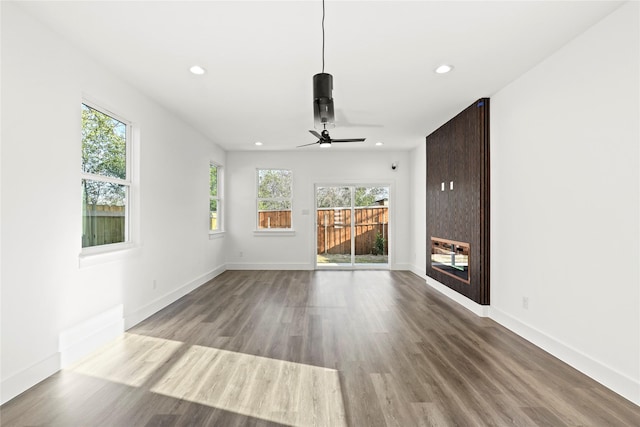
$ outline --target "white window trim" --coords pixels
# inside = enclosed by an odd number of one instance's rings
[[[80,244],[81,248],[79,257],[81,268],[87,261],[82,261],[95,255],[100,255],[109,254],[114,252],[133,249],[134,245],[131,223],[132,221],[133,199],[132,195],[133,189],[133,173],[132,169],[133,159],[134,130],[132,121],[125,118],[99,103],[83,97],[80,103],[111,117],[126,125],[125,168],[126,179],[117,178],[87,173],[80,170],[80,184],[84,179],[112,183],[123,185],[126,187],[125,206],[125,241],[117,243],[85,247]],[[82,152],[81,141],[80,139],[80,153]]]
[[[215,198],[217,201],[217,216],[218,214],[217,222],[218,228],[214,230],[209,229],[209,240],[216,238],[223,237],[225,233],[224,202],[224,166],[214,161],[209,161],[209,173],[211,167],[214,166],[217,168],[217,197],[211,197],[209,187],[209,201]],[[209,214],[210,216],[210,209]]]
[[[255,236],[282,235],[295,235],[295,232],[293,218],[293,196],[294,192],[293,175],[293,170],[285,168],[274,168],[256,168],[255,180],[255,192],[256,196],[255,211],[255,222],[254,220],[255,228],[253,233]],[[258,198],[258,192],[260,180],[259,175],[259,170],[283,170],[291,172],[291,198]],[[290,201],[291,219],[291,227],[287,228],[259,228],[259,205],[261,201]]]

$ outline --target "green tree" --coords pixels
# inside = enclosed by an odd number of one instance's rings
[[[287,210],[292,208],[290,202],[292,187],[292,174],[290,170],[268,169],[260,169],[258,172],[258,198],[261,199],[258,206],[260,210]]]
[[[124,216],[112,220],[122,222],[113,229],[117,230],[104,242],[96,237],[97,221],[97,206],[112,206],[121,207],[125,206],[127,186],[123,184],[101,180],[100,178],[127,179],[126,154],[126,124],[121,122],[116,119],[83,104],[81,117],[82,155],[82,173],[96,175],[95,179],[86,176],[82,179],[83,201],[83,232],[82,247],[108,243],[124,242]]]
[[[215,197],[219,196],[218,195],[218,169],[215,165],[211,165],[210,170],[210,196]]]
[[[213,199],[218,197],[218,169],[216,165],[211,165],[210,168],[210,213],[217,212],[217,199]]]
[[[376,205],[376,201],[386,198],[388,199],[388,187],[356,187],[355,192],[355,206],[360,207],[372,206]]]
[[[349,208],[351,205],[351,193],[349,187],[319,187],[317,190],[317,207],[322,208],[327,208],[344,207]],[[355,200],[355,207],[375,206],[377,201],[388,197],[388,187],[356,187],[354,196]]]
[[[318,187],[316,192],[317,202],[317,208],[335,208],[344,207],[349,208],[351,204],[351,198],[350,189],[347,187]]]
[[[82,109],[82,172],[110,178],[126,179],[126,124],[83,104]],[[84,186],[85,201],[89,205],[123,205],[125,197],[125,187],[120,184],[84,179]]]
[[[384,248],[386,239],[384,239],[381,233],[377,231],[374,244],[372,250],[372,254],[375,255],[384,255]]]

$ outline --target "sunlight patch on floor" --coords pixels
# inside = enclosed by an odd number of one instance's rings
[[[346,426],[346,421],[338,374],[336,370],[206,347],[194,345],[176,362],[163,378],[151,388],[152,392],[190,401],[248,416],[293,426],[330,426],[335,427]]]
[[[135,387],[141,387],[155,371],[160,367],[184,344],[180,342],[128,333],[124,333],[120,338],[66,369],[68,371],[98,378]]]

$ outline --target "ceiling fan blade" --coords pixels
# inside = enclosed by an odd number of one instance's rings
[[[331,139],[331,142],[341,143],[354,142],[363,142],[367,139],[365,138],[359,138],[355,139]]]
[[[300,145],[295,148],[298,148],[312,145],[319,144],[320,141],[316,141],[316,142]]]
[[[321,134],[314,130],[310,130],[308,131],[320,140],[322,139],[322,138]]]

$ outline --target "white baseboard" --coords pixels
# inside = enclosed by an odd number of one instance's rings
[[[224,264],[203,275],[195,279],[175,290],[158,298],[146,305],[126,315],[124,325],[125,330],[129,329],[177,300],[192,291],[221,274],[228,268]]]
[[[124,332],[123,306],[119,305],[62,332],[59,336],[59,348],[61,368],[67,367],[71,364],[103,345],[116,338]]]
[[[237,262],[233,263],[227,263],[227,270],[313,270],[315,265],[308,263],[240,263]],[[389,268],[392,270],[412,271],[411,264],[395,264]],[[349,267],[344,269],[352,270],[360,268],[363,269],[376,269],[376,264],[371,264],[367,266]],[[383,269],[387,269],[386,265]]]
[[[34,365],[3,380],[0,384],[0,404],[7,402],[23,392],[77,360],[122,334],[124,330],[136,324],[222,273],[227,269],[223,265],[195,279],[176,290],[157,299],[124,318],[122,305],[117,306],[62,332],[59,337],[59,351]]]
[[[421,277],[426,280],[426,270],[413,264],[411,264],[409,270],[420,277]]]
[[[229,270],[313,270],[313,265],[306,263],[240,263],[236,262],[234,263],[227,263],[226,267],[228,271]]]
[[[0,404],[4,404],[15,397],[57,372],[60,368],[60,355],[58,352],[37,363],[3,380],[0,385]]]
[[[465,296],[455,291],[428,276],[426,278],[426,284],[464,307],[480,317],[489,317],[490,306],[486,305],[481,305],[476,303]]]
[[[425,279],[428,285],[481,317],[488,317],[513,332],[554,356],[635,404],[640,406],[640,381],[627,376],[579,351],[501,311],[492,306],[483,306],[476,303],[427,276],[425,272],[416,266],[412,266],[411,271]]]
[[[426,275],[426,270],[411,263],[409,270],[425,280],[427,285],[444,295],[455,302],[461,305],[479,317],[488,317],[490,306],[482,305],[476,303],[465,296],[455,291]]]
[[[413,266],[409,264],[400,263],[396,263],[392,265],[390,269],[396,271],[413,271],[412,266],[413,268]]]
[[[577,350],[546,334],[497,309],[493,306],[490,311],[490,318],[503,326],[554,356],[635,404],[640,406],[640,381],[631,378]]]

